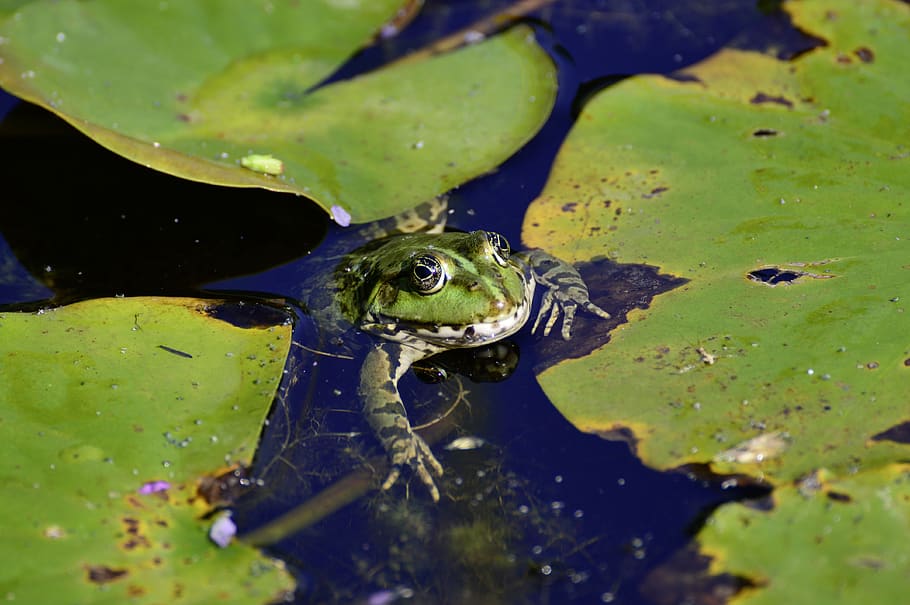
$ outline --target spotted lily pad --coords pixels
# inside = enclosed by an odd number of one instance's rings
[[[0,19],[0,87],[50,109],[99,142],[122,155],[168,173],[210,183],[287,191],[306,195],[337,216],[351,215],[353,222],[367,222],[412,207],[498,165],[526,141],[544,122],[554,102],[556,84],[553,64],[525,26],[445,55],[400,62],[371,74],[315,88],[399,10],[402,0],[275,2],[236,0],[183,0],[179,2],[96,0],[37,0]],[[256,162],[241,162],[249,157],[271,157],[268,170]]]
[[[644,462],[660,469],[707,462],[720,472],[745,472],[773,482],[788,482],[823,466],[839,473],[885,464],[910,454],[899,427],[908,420],[906,394],[910,385],[910,342],[907,337],[910,290],[910,120],[910,81],[904,76],[910,48],[910,6],[886,0],[856,3],[843,0],[786,3],[797,26],[827,42],[789,62],[753,52],[726,50],[675,77],[635,77],[603,91],[585,107],[558,158],[549,183],[526,217],[524,239],[575,262],[606,256],[620,263],[643,263],[689,281],[654,299],[649,309],[630,312],[627,323],[600,337],[605,346],[583,358],[566,361],[540,373],[540,382],[556,406],[581,429],[630,441]]]
[[[211,508],[196,491],[198,477],[250,460],[262,424],[281,377],[291,335],[282,313],[268,312],[263,326],[239,327],[220,319],[231,307],[194,299],[135,298],[93,300],[39,313],[0,313],[0,452],[4,461],[0,475],[6,491],[0,508],[5,521],[0,556],[0,589],[7,599],[27,603],[77,602],[82,603],[165,602],[212,603],[267,603],[293,589],[293,581],[281,565],[250,548],[235,545],[221,551],[208,540],[202,515]]]
[[[907,551],[905,537],[910,529],[910,466],[894,465],[844,479],[816,478],[775,491],[773,510],[750,509],[738,504],[727,504],[715,513],[699,537],[704,551],[712,557],[711,569],[737,575],[753,587],[740,593],[734,602],[752,605],[786,603],[852,604],[861,602],[898,603],[906,600],[907,578],[910,574],[910,555]]]

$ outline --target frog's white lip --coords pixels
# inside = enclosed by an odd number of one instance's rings
[[[429,325],[373,316],[366,317],[360,328],[365,331],[393,341],[405,343],[422,343],[435,345],[442,349],[449,348],[474,347],[505,338],[518,331],[526,322],[530,313],[530,304],[525,303],[517,306],[512,313],[503,317],[485,319],[469,326],[460,327]]]

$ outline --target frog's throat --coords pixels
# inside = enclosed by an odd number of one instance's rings
[[[422,348],[428,344],[443,350],[451,348],[474,347],[505,338],[515,333],[527,322],[531,307],[530,300],[526,299],[520,305],[516,306],[512,313],[502,317],[486,318],[466,326],[430,325],[371,316],[365,317],[360,329],[386,339]]]

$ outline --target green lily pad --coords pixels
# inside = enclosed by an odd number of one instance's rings
[[[240,544],[220,551],[208,540],[206,523],[199,518],[210,508],[196,492],[196,478],[233,465],[249,462],[264,419],[279,383],[290,341],[290,325],[241,328],[216,318],[219,303],[194,299],[135,298],[94,300],[37,313],[0,313],[0,445],[5,496],[0,508],[6,521],[0,555],[0,593],[23,603],[53,603],[65,595],[68,602],[113,602],[266,603],[293,589],[293,581],[280,564]]]
[[[307,195],[338,217],[349,214],[355,222],[366,222],[410,208],[496,166],[523,144],[543,124],[554,102],[556,85],[554,65],[525,26],[442,56],[404,61],[371,74],[313,89],[394,15],[402,1],[338,2],[327,0],[285,3],[208,0],[121,2],[114,0],[35,0],[0,22],[0,87],[50,109],[105,146],[129,158],[174,175],[216,184],[265,188]],[[270,155],[281,171],[242,167],[242,158]]]
[[[737,574],[756,587],[743,591],[732,602],[745,605],[796,603],[850,604],[863,602],[898,603],[905,601],[910,559],[906,546],[906,537],[910,527],[910,466],[894,465],[840,480],[824,481],[819,489],[810,491],[791,486],[775,490],[775,506],[770,512],[751,509],[738,504],[728,504],[717,510],[699,536],[703,551],[712,556],[711,571]]]
[[[773,482],[789,481],[822,466],[837,472],[880,465],[908,456],[907,440],[887,435],[909,418],[905,395],[910,387],[910,342],[907,337],[910,290],[910,128],[910,81],[904,76],[910,49],[910,7],[901,2],[881,0],[859,3],[827,0],[786,3],[797,25],[828,43],[789,62],[750,52],[726,50],[672,79],[654,76],[632,78],[602,92],[585,107],[558,158],[548,186],[529,211],[523,230],[526,241],[574,262],[607,256],[621,263],[645,263],[690,281],[656,298],[649,310],[633,311],[594,354],[546,369],[538,376],[545,391],[564,415],[583,430],[629,439],[647,464],[666,469],[689,463],[711,463],[716,471],[757,474]]]

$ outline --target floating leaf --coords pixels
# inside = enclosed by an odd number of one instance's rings
[[[34,1],[0,22],[0,85],[19,96],[49,108],[104,145],[125,156],[171,174],[217,184],[260,187],[305,194],[325,208],[342,207],[357,222],[365,222],[409,208],[496,166],[529,138],[547,118],[555,96],[555,69],[528,29],[522,26],[489,40],[437,57],[403,62],[371,74],[313,89],[377,31],[399,8],[401,1],[335,2],[328,0],[288,3],[206,0],[122,2],[115,0]],[[241,158],[270,155],[283,161],[284,172],[242,169]]]
[[[752,52],[726,50],[672,79],[656,76],[631,78],[598,94],[584,109],[557,160],[550,182],[528,213],[524,227],[525,240],[575,262],[607,255],[622,263],[645,263],[690,281],[658,297],[650,309],[632,312],[603,348],[584,358],[566,361],[541,373],[540,382],[556,406],[581,429],[631,440],[644,461],[660,469],[710,461],[716,470],[759,474],[772,481],[788,481],[823,466],[839,472],[907,457],[906,439],[875,438],[906,421],[910,363],[906,326],[910,288],[910,119],[910,81],[904,75],[910,48],[910,6],[885,0],[857,3],[841,1],[787,3],[797,25],[828,42],[788,63]],[[773,284],[756,277],[785,276]]]
[[[906,537],[910,528],[910,466],[896,465],[844,479],[823,481],[811,491],[790,485],[775,491],[775,507],[769,511],[751,509],[738,504],[727,504],[717,511],[699,536],[704,551],[712,557],[711,571],[737,574],[759,588],[742,592],[734,602],[752,605],[787,603],[851,604],[860,602],[899,603],[906,599],[907,578],[910,574],[910,558],[906,546]]]
[[[209,508],[196,492],[195,479],[229,465],[248,462],[279,381],[290,342],[290,327],[284,324],[283,313],[270,315],[272,326],[241,328],[215,317],[228,308],[218,302],[189,299],[138,298],[94,300],[37,313],[0,313],[0,446],[5,497],[0,505],[5,523],[1,550],[0,592],[23,603],[57,603],[64,594],[69,602],[122,603],[131,600],[198,602],[266,603],[294,586],[282,566],[247,547],[235,546],[221,551],[209,542],[200,516]]]

